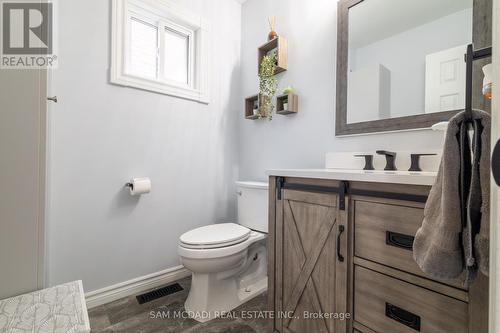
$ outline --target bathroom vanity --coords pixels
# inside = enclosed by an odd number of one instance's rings
[[[437,281],[426,276],[413,261],[412,246],[414,236],[423,221],[423,209],[436,174],[399,172],[394,173],[326,170],[274,170],[269,172],[269,257],[268,280],[269,307],[275,314],[269,332],[336,332],[380,333],[411,332],[440,333],[472,333],[487,332],[488,296],[488,279],[480,274],[468,291],[457,281]]]

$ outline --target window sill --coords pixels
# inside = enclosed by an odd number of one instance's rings
[[[127,75],[114,75],[112,74],[110,80],[111,84],[143,90],[162,94],[170,96],[194,101],[205,104],[209,104],[209,98],[208,94],[204,93],[199,90],[181,87],[151,80],[143,79]],[[113,69],[111,73],[114,73]]]

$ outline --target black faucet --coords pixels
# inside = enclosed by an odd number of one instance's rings
[[[421,167],[420,169],[419,161],[421,156],[434,156],[438,154],[411,154],[411,166],[409,170],[407,171],[422,171]]]
[[[386,159],[386,166],[384,170],[389,171],[396,171],[395,161],[396,153],[394,152],[387,151],[383,150],[379,150],[375,152],[380,155],[385,155]]]
[[[365,159],[365,165],[363,170],[374,170],[373,161],[373,155],[365,154],[367,155],[353,155],[356,157],[364,157]]]

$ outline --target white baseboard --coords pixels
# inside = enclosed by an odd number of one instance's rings
[[[108,303],[127,296],[138,294],[175,281],[181,279],[190,275],[191,273],[181,265],[175,267],[140,277],[126,281],[100,289],[86,293],[85,296],[88,309],[104,304]]]

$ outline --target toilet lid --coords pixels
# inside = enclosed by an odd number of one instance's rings
[[[223,224],[216,224],[200,227],[185,233],[180,236],[180,241],[183,246],[191,248],[215,248],[228,246],[240,243],[249,238],[251,230],[241,225],[232,223],[225,223]]]

